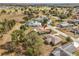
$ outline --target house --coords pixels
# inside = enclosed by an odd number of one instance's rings
[[[32,21],[25,22],[27,23],[25,25],[29,26],[33,26],[33,27],[37,26],[41,26],[41,23],[37,21],[34,20]]]
[[[46,20],[48,20],[48,18],[44,16],[42,16],[31,20],[25,23],[27,24],[24,25],[36,27],[37,26],[41,26],[43,21]]]
[[[76,19],[79,19],[79,8],[76,14]]]
[[[58,23],[57,27],[64,28],[69,28],[73,26],[73,24],[70,24],[66,22],[63,22],[59,24]]]
[[[52,53],[49,54],[52,56],[70,56],[70,54],[69,53],[64,51],[64,50],[60,48],[56,48]]]
[[[72,29],[69,31],[75,34],[79,34],[79,29]]]
[[[75,23],[78,24],[79,24],[79,18],[78,20],[74,20]]]
[[[45,27],[45,28],[41,26],[39,27],[34,27],[34,31],[38,32],[40,34],[48,34],[52,31],[47,27]]]
[[[79,40],[77,41],[73,41],[75,42],[68,43],[55,49],[51,54],[51,55],[58,56],[75,56],[74,52],[78,50],[79,52],[78,47],[79,49]]]
[[[49,18],[45,16],[39,16],[39,17],[34,19],[34,20],[42,23],[44,20],[47,20],[48,22]]]
[[[58,37],[51,34],[47,34],[46,36],[45,34],[45,41],[47,44],[51,44],[56,45],[62,41],[61,38]]]
[[[78,25],[79,23],[79,19],[75,19],[68,22],[75,25]]]

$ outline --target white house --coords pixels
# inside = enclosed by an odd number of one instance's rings
[[[33,20],[34,21],[30,21],[26,23],[26,25],[31,26],[41,26],[41,23],[37,21]]]
[[[58,24],[58,27],[65,28],[74,26],[72,25],[74,24],[70,24],[66,22],[61,22],[63,23]]]

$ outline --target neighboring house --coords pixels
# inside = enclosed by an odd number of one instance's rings
[[[58,37],[51,34],[47,34],[45,37],[45,41],[47,44],[51,44],[55,45],[61,42],[62,41],[61,38]]]
[[[27,22],[26,21],[26,25],[31,26],[41,26],[43,21],[45,20],[43,19],[48,20],[48,18],[44,16],[42,16],[31,20]]]
[[[51,32],[51,30],[47,27],[43,28],[45,27],[39,26],[41,27],[34,27],[34,31],[38,32],[40,34],[46,34],[47,32],[47,34]]]
[[[78,50],[76,49],[79,48],[79,42],[77,41],[73,42],[72,42],[59,47],[54,50],[51,54],[51,55],[58,56],[74,56],[75,55],[74,52]]]
[[[76,20],[69,21],[69,23],[77,25],[79,24],[79,18],[78,20],[74,19]]]
[[[49,55],[53,56],[51,55],[56,56],[70,56],[70,54],[69,53],[64,51],[64,50],[60,48],[57,48]]]
[[[57,25],[57,26],[61,28],[68,28],[73,26],[73,24],[70,24],[66,22],[63,22]]]
[[[33,20],[34,21],[30,21],[25,24],[28,26],[41,26],[41,23],[37,21]]]
[[[79,34],[79,29],[71,29],[70,31],[74,33],[75,34]]]

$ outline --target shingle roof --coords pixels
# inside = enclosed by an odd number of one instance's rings
[[[75,48],[74,42],[72,42],[67,44],[66,44],[55,49],[52,53],[53,54],[56,56],[68,56],[68,55],[72,56],[74,54],[72,53],[76,51],[76,46]],[[75,42],[78,43],[79,43],[79,39],[78,41]]]
[[[46,38],[45,40],[49,41],[47,42],[52,42],[54,44],[59,44],[57,43],[61,42],[61,38],[60,38],[56,36],[51,35],[53,34],[50,34],[46,35],[47,40]]]
[[[60,48],[57,48],[51,53],[55,56],[70,56],[70,54],[69,54]]]
[[[73,42],[66,44],[60,47],[62,48],[66,51],[67,51],[72,54],[72,53],[76,51],[76,47],[74,46],[74,42]]]

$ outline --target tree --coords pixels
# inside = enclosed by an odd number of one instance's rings
[[[24,20],[27,21],[30,19],[27,17],[23,17]]]
[[[0,24],[0,33],[1,35],[3,31],[4,33],[4,28],[3,24]]]
[[[10,30],[11,30],[14,25],[15,25],[15,21],[14,20],[10,20],[4,19],[4,21],[0,22],[0,33],[5,33]]]
[[[21,11],[23,11],[23,8],[21,8]]]
[[[66,37],[66,39],[68,42],[73,40],[69,37]]]
[[[26,26],[24,25],[23,25],[19,28],[22,30],[26,30]]]
[[[3,10],[2,9],[1,14],[6,13],[6,12],[7,11]]]
[[[49,19],[43,19],[42,25],[43,25],[47,24],[48,20]]]
[[[62,13],[58,16],[62,19],[66,19],[67,18],[67,14],[64,14]]]
[[[27,11],[23,11],[25,12],[22,14],[26,15],[27,13]]]
[[[18,12],[17,8],[16,10],[15,8],[15,12]]]
[[[10,20],[9,22],[8,20],[8,26],[10,30],[15,24],[15,20]]]
[[[11,30],[12,28],[15,24],[15,20],[9,20],[5,19],[4,26],[5,28],[5,32]]]
[[[40,55],[41,51],[40,50],[41,45],[42,47],[43,41],[42,39],[36,32],[32,31],[32,32],[28,34],[27,41],[27,43],[28,47],[26,51],[26,55]]]
[[[23,33],[21,32],[24,32],[20,30],[16,30],[12,32],[14,33],[10,34],[12,35],[12,41],[16,44],[22,40],[23,38]]]

